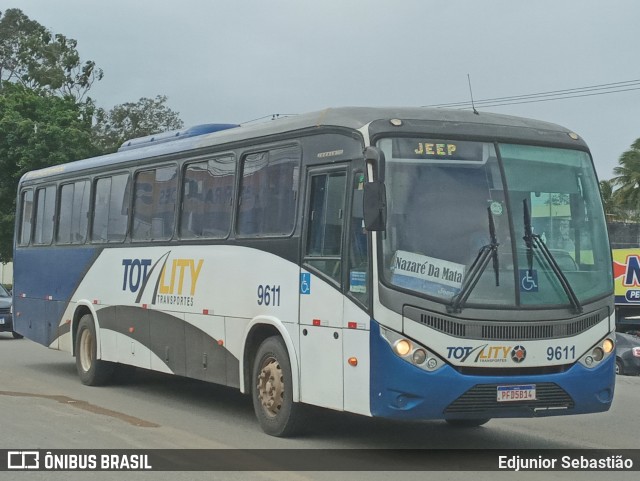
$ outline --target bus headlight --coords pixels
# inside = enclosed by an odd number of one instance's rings
[[[391,347],[395,355],[408,362],[426,371],[434,371],[444,366],[444,362],[441,361],[439,357],[432,353],[425,347],[415,342],[392,330],[380,326],[380,332],[381,336]]]
[[[397,341],[393,345],[395,353],[401,357],[404,357],[412,351],[412,345],[410,341],[406,339],[401,339]]]
[[[605,354],[607,354],[613,351],[615,347],[614,341],[608,338],[603,341],[603,345],[602,346]]]
[[[608,358],[615,349],[614,333],[612,332],[586,352],[579,362],[584,366],[589,368],[593,368],[599,365],[604,360]]]

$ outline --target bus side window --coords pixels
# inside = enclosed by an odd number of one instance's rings
[[[96,183],[93,213],[92,232],[92,240],[99,242],[107,242],[108,219],[109,201],[111,186],[111,177],[98,179]]]
[[[206,161],[190,164],[185,168],[183,193],[180,233],[183,238],[226,238],[230,230],[235,176],[235,157],[230,154]]]
[[[31,238],[32,226],[33,198],[33,190],[29,189],[22,192],[21,201],[21,223],[20,234],[18,244],[22,246],[28,245]]]
[[[295,223],[296,202],[298,187],[298,176],[301,160],[301,149],[297,146],[291,146],[247,155],[243,161],[238,211],[237,228],[238,234],[244,236],[281,236],[290,235],[293,231]]]
[[[53,239],[54,221],[55,208],[56,190],[56,186],[48,186],[48,187],[36,189],[36,216],[35,227],[34,244],[46,245],[51,244]]]
[[[133,221],[132,240],[166,240],[172,238],[175,221],[175,208],[177,188],[177,166],[168,166],[150,170],[141,171],[136,174],[134,186]]]
[[[60,195],[59,220],[58,225],[57,242],[61,244],[82,244],[86,240],[87,230],[87,216],[89,205],[89,181],[85,180],[61,186]]]
[[[341,262],[346,182],[346,175],[344,171],[314,175],[310,178],[310,193],[309,210],[307,218],[309,223],[307,235],[305,262],[324,273],[340,284],[341,278]]]
[[[92,239],[95,242],[122,242],[126,236],[127,228],[129,197],[129,174],[121,174],[98,179],[96,183],[96,191],[94,201]]]

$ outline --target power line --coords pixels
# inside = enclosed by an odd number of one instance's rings
[[[491,99],[478,100],[475,102],[488,102],[509,100],[542,96],[542,97],[558,95],[575,92],[597,90],[618,88],[623,86],[636,85],[640,84],[640,79],[636,80],[633,80],[590,86],[567,89],[519,95],[515,96],[491,98]],[[466,105],[470,103],[466,101],[464,102],[429,105],[431,107]]]
[[[475,106],[490,107],[528,103],[532,103],[571,98],[592,96],[623,92],[634,90],[640,90],[640,79],[632,80],[567,89],[512,96],[492,98],[474,101]],[[429,105],[424,107],[451,108],[457,108],[461,109],[472,108],[471,101]]]
[[[541,102],[574,98],[594,96],[600,95],[604,95],[614,93],[631,91],[636,90],[640,90],[640,85],[639,87],[626,89],[614,90],[603,92],[576,95],[560,96],[552,98],[534,100],[520,101],[509,102],[492,104],[483,104],[482,107],[494,107],[499,106],[520,104]]]

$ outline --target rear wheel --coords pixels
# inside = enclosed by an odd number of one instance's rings
[[[289,356],[283,340],[278,335],[266,339],[259,347],[253,366],[252,377],[252,397],[255,412],[261,427],[266,434],[281,437],[292,436],[299,430],[302,415],[300,403],[293,403],[292,374]]]
[[[475,427],[483,425],[490,421],[490,418],[481,418],[479,419],[446,419],[446,422],[452,426],[464,428]]]
[[[97,386],[106,384],[110,379],[114,370],[114,364],[97,359],[97,340],[95,326],[92,316],[86,313],[81,319],[77,330],[75,351],[76,355],[76,365],[77,371],[82,383],[86,385]]]
[[[23,337],[22,335],[14,331],[12,331],[13,338],[16,339],[22,339]]]

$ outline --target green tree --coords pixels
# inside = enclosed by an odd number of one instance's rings
[[[621,204],[619,197],[615,188],[615,184],[613,180],[602,180],[600,183],[600,190],[606,217],[608,222],[615,221],[613,222],[622,221],[627,218],[628,212]]]
[[[40,94],[22,85],[6,82],[0,88],[0,173],[0,206],[0,261],[5,262],[11,260],[14,228],[17,185],[20,178],[27,171],[97,155],[99,151],[92,141],[91,127],[93,110],[86,104],[79,104],[71,97],[59,97]]]
[[[78,101],[82,101],[94,82],[103,78],[103,71],[97,67],[93,61],[82,62],[77,49],[77,41],[60,34],[54,34],[36,21],[30,19],[21,10],[13,8],[0,13],[0,85],[6,82],[17,83],[37,91],[62,96],[70,95]]]
[[[640,211],[640,137],[632,144],[630,149],[624,152],[619,159],[619,165],[613,169],[615,176],[612,181],[618,188],[615,193],[621,206],[627,209],[635,211]]]
[[[157,95],[155,99],[141,98],[137,103],[130,102],[118,105],[109,111],[102,109],[97,109],[94,130],[95,141],[105,153],[110,152],[115,152],[122,143],[130,139],[183,128],[184,124],[179,117],[179,113],[173,111],[165,105],[167,100],[166,96]]]
[[[18,180],[27,171],[93,156],[116,149],[126,139],[179,128],[183,125],[177,114],[165,106],[166,97],[160,96],[114,107],[111,111],[96,109],[93,100],[86,95],[92,85],[103,77],[103,72],[91,61],[82,62],[76,48],[77,42],[60,34],[54,34],[36,21],[29,19],[20,9],[9,9],[0,14],[0,173],[0,261],[11,260],[14,229],[16,192]]]

